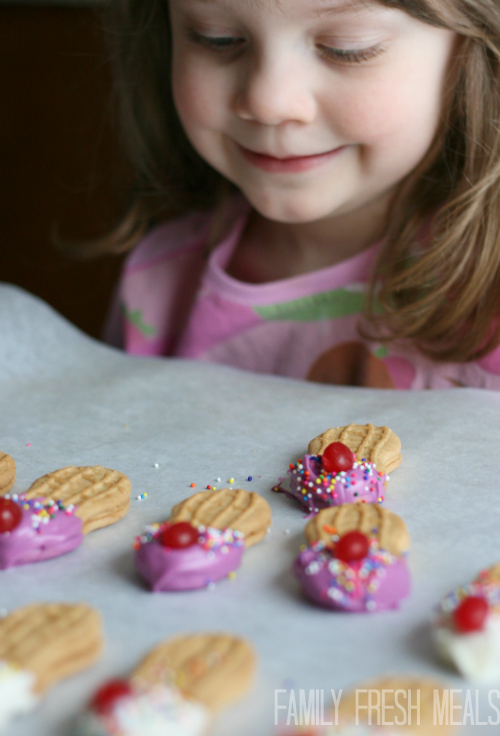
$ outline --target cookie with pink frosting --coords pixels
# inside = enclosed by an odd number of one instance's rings
[[[94,530],[113,524],[127,513],[130,503],[131,484],[129,479],[118,471],[97,465],[76,467],[70,466],[48,473],[34,482],[26,492],[19,494],[0,493],[0,569],[49,559],[67,553],[82,544],[84,536]]]
[[[0,497],[0,569],[6,569],[10,567],[49,559],[67,553],[82,544],[84,538],[82,531],[83,522],[75,513],[75,505],[64,506],[63,502],[39,498],[30,500],[14,494]]]
[[[308,544],[300,552],[293,565],[293,570],[306,596],[322,607],[353,612],[372,612],[397,608],[401,600],[409,595],[411,584],[410,574],[406,559],[409,546],[409,536],[403,520],[395,514],[379,506],[355,503],[322,510],[308,523],[305,531]]]
[[[375,464],[365,459],[358,460],[353,452],[341,442],[334,442],[327,446],[321,455],[312,455],[306,454],[295,463],[290,464],[288,472],[288,485],[278,484],[273,490],[281,492],[299,502],[306,511],[316,513],[322,509],[343,504],[360,502],[373,504],[380,503],[384,500],[388,479],[385,473],[377,470]]]
[[[148,525],[134,543],[136,568],[153,591],[179,591],[203,588],[233,573],[240,565],[245,548],[244,536],[242,532],[230,528],[220,529],[201,525],[195,526],[187,522],[168,522]]]
[[[239,489],[224,488],[195,493],[174,506],[169,520],[161,524],[150,525],[134,543],[136,568],[154,591],[190,590],[209,586],[216,581],[233,573],[240,565],[244,550],[263,539],[269,530],[271,522],[271,509],[266,500],[257,493]]]

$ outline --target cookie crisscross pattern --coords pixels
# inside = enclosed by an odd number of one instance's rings
[[[325,508],[309,521],[305,529],[305,534],[308,544],[321,539],[328,546],[332,546],[332,535],[341,536],[351,531],[358,530],[370,538],[377,538],[380,547],[397,556],[407,551],[410,545],[409,534],[405,523],[397,514],[377,504],[370,504],[355,503]]]
[[[388,474],[401,463],[401,441],[393,431],[386,426],[375,426],[369,423],[362,425],[352,423],[343,427],[330,428],[312,440],[308,448],[309,454],[321,455],[326,447],[332,442],[339,441],[345,444],[355,453],[358,460],[365,459],[375,464],[377,470]]]
[[[172,523],[180,521],[187,521],[194,525],[201,525],[219,528],[230,528],[243,532],[246,547],[253,545],[265,536],[271,524],[271,508],[265,499],[257,493],[239,489],[224,488],[214,491],[203,491],[195,494],[173,507],[170,519]]]
[[[389,675],[378,679],[358,684],[356,690],[349,691],[342,696],[338,712],[340,723],[345,724],[356,722],[377,724],[381,716],[375,704],[382,701],[382,693],[387,713],[393,714],[399,710],[398,718],[406,721],[404,726],[395,727],[403,733],[416,736],[444,736],[454,731],[454,726],[436,723],[435,712],[435,702],[438,696],[441,703],[444,693],[443,684],[438,681],[418,676],[401,676]],[[381,694],[378,700],[374,695],[375,690]],[[386,727],[389,734],[392,728]]]
[[[58,680],[81,670],[93,663],[99,656],[103,647],[103,639],[101,629],[101,618],[98,611],[82,603],[73,604],[57,603],[36,603],[16,610],[0,620],[0,659],[34,673],[36,677],[36,692],[41,693]]]
[[[69,466],[49,473],[35,481],[25,494],[28,499],[42,497],[62,501],[65,506],[72,504],[77,506],[76,513],[83,521],[83,533],[112,524],[127,513],[130,504],[131,482],[123,473],[97,465],[95,466]]]
[[[493,582],[500,584],[500,562],[497,562],[486,571],[488,579]],[[480,575],[478,579],[482,578]]]
[[[227,633],[200,633],[189,635],[184,635],[165,641],[148,654],[133,673],[132,680],[140,686],[174,683],[184,694],[197,700],[214,712],[240,697],[248,688],[253,680],[255,669],[255,654],[249,643],[244,640]]]
[[[2,495],[9,492],[15,483],[16,473],[16,465],[14,459],[9,455],[0,451],[0,495]]]

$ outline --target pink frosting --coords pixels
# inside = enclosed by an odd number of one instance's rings
[[[296,500],[308,511],[315,513],[321,509],[331,506],[357,502],[380,503],[384,500],[387,477],[384,473],[377,471],[374,463],[364,460],[355,462],[351,470],[334,473],[328,473],[323,470],[320,456],[306,454],[288,469],[289,483],[289,489],[282,485],[278,485],[274,489]]]
[[[158,539],[164,526],[156,524],[146,528],[142,536],[135,541],[135,562],[137,570],[148,583],[153,591],[174,591],[191,590],[205,587],[235,571],[240,565],[244,549],[244,541],[242,533],[231,529],[222,530],[202,527],[198,527],[199,535],[198,542],[188,547],[177,549],[163,546]]]
[[[409,569],[405,558],[395,556],[385,550],[378,548],[375,542],[371,543],[369,554],[364,559],[346,562],[335,558],[323,542],[319,541],[301,551],[294,563],[293,570],[300,582],[304,593],[317,604],[327,608],[355,612],[372,612],[389,609],[397,608],[401,600],[409,595],[411,585]]]
[[[65,509],[59,502],[48,502],[42,498],[28,501],[21,496],[13,495],[7,497],[20,505],[23,511],[21,523],[11,531],[0,533],[0,569],[5,569],[14,566],[41,561],[65,554],[83,543],[82,520],[74,514],[74,508]]]

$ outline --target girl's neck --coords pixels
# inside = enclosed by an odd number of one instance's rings
[[[254,210],[251,214],[241,238],[226,269],[227,273],[238,280],[253,283],[263,283],[292,277],[329,267],[356,255],[380,240],[385,233],[389,195],[355,212],[339,215],[332,220],[326,220],[310,223],[282,223],[267,219]]]

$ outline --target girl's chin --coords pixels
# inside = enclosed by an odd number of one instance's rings
[[[331,205],[322,207],[318,205],[318,198],[312,202],[299,197],[273,198],[262,196],[262,193],[247,192],[243,190],[243,193],[254,209],[263,217],[267,219],[285,224],[304,224],[317,222],[334,217],[338,213]]]

